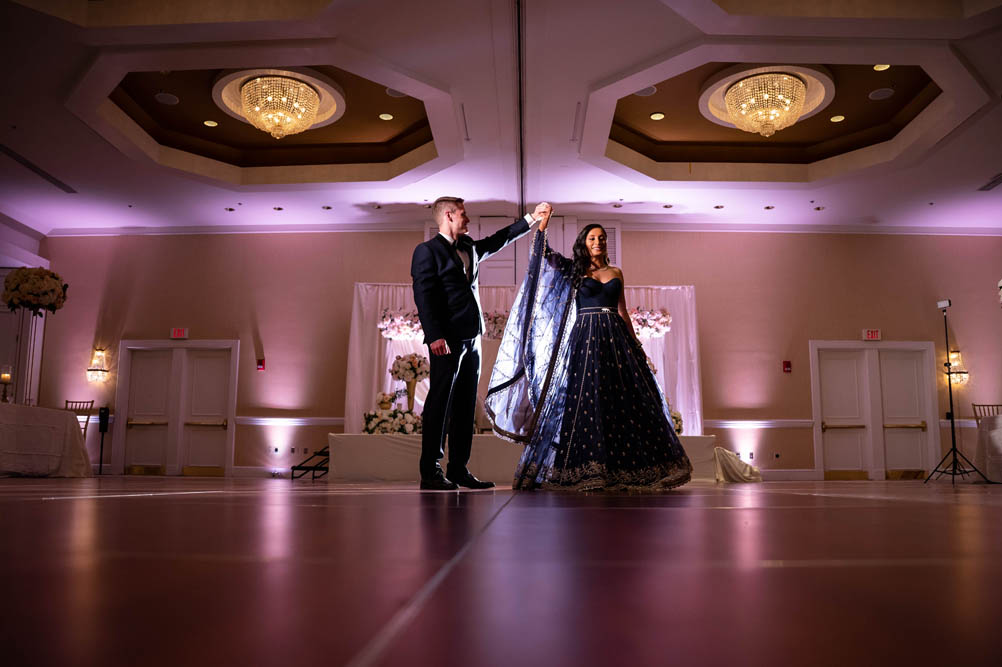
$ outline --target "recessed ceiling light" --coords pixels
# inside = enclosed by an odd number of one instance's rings
[[[668,209],[672,208],[674,206],[671,204],[665,204],[664,203],[663,208]]]
[[[876,71],[884,71],[889,69],[891,65],[887,64],[877,64],[872,67]]]
[[[724,207],[724,205],[716,205],[712,208],[717,209],[723,209]]]
[[[382,120],[387,121],[391,120],[394,118],[392,114],[386,113],[380,113],[378,117]]]
[[[834,123],[838,123],[844,121],[846,116],[842,115],[835,115],[830,118],[830,121]]]
[[[826,208],[823,206],[817,206],[813,208],[816,211],[822,211]]]
[[[235,208],[231,207],[225,207],[224,210],[228,212],[232,212],[235,211]]]
[[[772,205],[767,205],[763,208],[766,210],[772,210],[776,207]]]
[[[277,206],[272,208],[274,209],[272,210],[279,211],[285,210],[282,208],[284,207],[279,207]]]
[[[397,90],[390,88],[386,88],[385,92],[389,96],[395,98],[400,98],[407,97],[407,94]]]
[[[929,202],[928,205],[930,206],[932,206],[936,203],[932,202]]]
[[[871,91],[868,95],[868,99],[877,101],[887,99],[894,95],[894,89],[890,88],[881,88]]]
[[[652,85],[642,89],[634,93],[634,95],[642,97],[646,97],[654,95],[657,91],[656,87]]]
[[[323,205],[322,208],[324,210],[331,210],[332,208],[332,206],[328,205]]]
[[[660,112],[656,112],[651,114],[650,115],[651,120],[659,121],[665,118],[665,114]]]
[[[377,204],[379,203],[373,205],[373,209],[378,210],[382,208],[381,204]]]
[[[218,126],[218,122],[217,122],[213,120],[204,120],[203,124],[208,127],[213,128]]]
[[[154,95],[154,99],[158,102],[162,104],[171,106],[179,104],[179,98],[175,95],[161,91]]]
[[[614,208],[622,208],[623,204],[619,203],[615,203],[611,205]]]

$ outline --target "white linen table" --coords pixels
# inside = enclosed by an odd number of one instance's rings
[[[75,414],[71,411],[0,403],[0,476],[7,475],[65,477],[89,477],[93,475],[91,464],[85,448],[79,423]]]
[[[421,447],[421,436],[400,434],[344,434],[328,433],[328,442],[330,449],[330,471],[328,478],[335,482],[361,482],[418,481],[418,465]],[[473,436],[472,452],[468,468],[478,478],[504,484],[510,484],[523,447],[504,440],[491,434]],[[682,436],[681,441],[693,464],[693,479],[713,481],[715,469],[713,445],[716,436]],[[448,458],[448,453],[443,460],[443,468]]]

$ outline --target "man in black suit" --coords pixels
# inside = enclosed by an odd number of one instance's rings
[[[420,461],[421,489],[454,490],[461,486],[473,489],[491,488],[495,483],[478,479],[467,470],[472,443],[473,425],[480,371],[480,335],[484,331],[478,291],[479,263],[530,231],[530,223],[539,219],[550,209],[548,204],[538,204],[534,213],[483,239],[475,241],[467,235],[469,221],[462,198],[441,197],[432,205],[432,213],[440,231],[435,237],[417,246],[413,254],[411,271],[415,301],[425,336],[424,341],[430,348],[430,386],[423,412],[422,452]],[[449,463],[444,474],[438,462],[443,457],[446,435],[449,443]]]

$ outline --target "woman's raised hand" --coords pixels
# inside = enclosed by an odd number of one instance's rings
[[[540,222],[540,231],[544,231],[548,224],[549,219],[552,214],[552,206],[545,202],[541,202],[536,207],[533,213],[533,218]]]

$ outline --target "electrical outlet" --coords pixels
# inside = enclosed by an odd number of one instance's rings
[[[778,459],[779,457],[780,459],[780,454],[778,453],[774,453],[774,458]]]
[[[750,460],[754,459],[754,452],[749,452],[749,458]]]
[[[309,454],[309,449],[304,447],[303,453],[305,454]]]
[[[295,447],[292,447],[291,449],[291,453],[294,454],[296,450]]]
[[[279,451],[279,450],[276,446],[274,449],[275,454],[276,453],[280,452]]]

